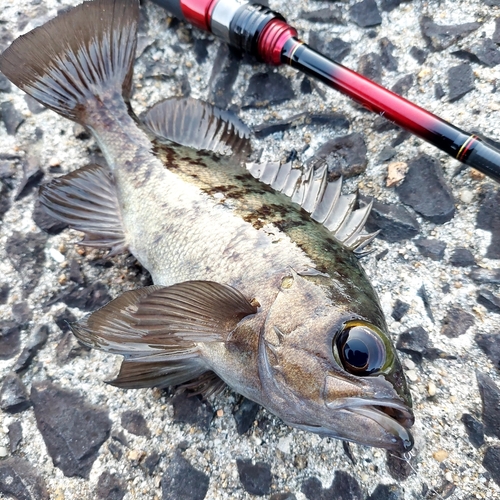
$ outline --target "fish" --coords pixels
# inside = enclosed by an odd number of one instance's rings
[[[40,201],[47,213],[86,235],[80,244],[109,250],[109,256],[129,251],[151,275],[154,285],[127,291],[72,326],[73,333],[84,345],[123,357],[119,373],[110,383],[120,388],[179,387],[210,396],[226,386],[261,405],[290,426],[326,436],[403,453],[411,450],[415,441],[410,430],[414,422],[411,396],[376,293],[358,260],[375,235],[363,232],[371,205],[354,210],[356,196],[341,194],[341,180],[329,180],[326,166],[304,171],[288,163],[245,161],[251,149],[250,131],[237,116],[194,98],[168,98],[153,106],[140,120],[130,106],[139,14],[138,0],[93,0],[76,6],[15,40],[0,57],[0,71],[15,85],[51,110],[86,127],[94,136],[106,160],[106,165],[89,164],[41,186]]]

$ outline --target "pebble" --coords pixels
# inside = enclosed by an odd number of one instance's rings
[[[430,397],[434,397],[436,395],[437,389],[433,381],[429,382],[427,388],[428,394]]]
[[[134,450],[130,450],[127,454],[127,458],[135,465],[138,465],[141,460],[146,456],[146,452],[142,450],[132,449]]]
[[[6,284],[2,284],[1,286],[0,284],[0,305],[3,305],[7,303],[9,296],[10,290],[10,286]]]
[[[334,24],[344,24],[342,13],[342,10],[338,8],[331,8],[327,7],[325,8],[319,9],[312,11],[301,11],[300,17],[310,22],[316,22]]]
[[[407,95],[409,89],[413,86],[414,82],[414,77],[411,73],[403,77],[397,81],[391,89],[391,90],[399,95],[403,96]],[[407,168],[407,164],[404,162],[396,162],[401,164],[406,166],[404,168],[404,173],[406,173]]]
[[[260,405],[246,398],[243,398],[237,409],[234,411],[233,415],[236,422],[236,428],[239,435],[245,434],[252,426],[260,409]]]
[[[354,477],[344,471],[336,470],[331,486],[328,488],[323,488],[320,480],[315,477],[311,477],[302,482],[301,491],[308,500],[314,500],[335,498],[335,500],[363,500],[364,498],[360,486]]]
[[[429,43],[432,49],[436,51],[441,51],[449,47],[462,38],[481,27],[481,23],[475,22],[464,23],[459,25],[438,25],[429,16],[423,16],[420,22],[423,36]]]
[[[24,289],[25,293],[29,294],[35,289],[44,270],[45,262],[45,248],[48,237],[46,234],[39,232],[28,232],[22,233],[14,230],[11,236],[7,241],[5,248],[7,254],[12,264],[22,277]]]
[[[490,473],[492,478],[499,487],[500,485],[500,446],[494,445],[495,446],[490,446],[486,449],[482,463],[485,469]]]
[[[132,410],[128,410],[123,412],[121,416],[121,424],[124,429],[133,434],[139,436],[151,437],[151,433],[145,419],[141,413],[137,411]]]
[[[393,187],[399,184],[404,178],[408,169],[408,164],[404,162],[390,162],[387,167],[387,174],[386,187]]]
[[[473,201],[474,195],[475,194],[471,191],[465,189],[460,191],[460,199],[463,203],[468,204],[469,204]]]
[[[474,325],[475,319],[473,315],[456,306],[452,306],[448,311],[444,319],[443,318],[441,333],[442,334],[450,338],[456,338],[466,333],[468,329]]]
[[[122,500],[126,493],[127,488],[126,486],[126,482],[116,474],[110,473],[108,471],[104,471],[99,477],[95,492],[97,498],[104,500]]]
[[[444,257],[444,253],[447,246],[446,242],[439,240],[431,238],[421,238],[414,241],[415,245],[420,253],[422,255],[436,261],[440,261]]]
[[[381,56],[374,52],[370,52],[362,55],[358,60],[357,72],[369,79],[375,82],[381,83],[382,77],[382,60]]]
[[[296,496],[293,493],[289,492],[286,492],[282,493],[274,493],[270,495],[269,500],[297,500]]]
[[[456,267],[467,267],[472,266],[476,264],[475,259],[472,253],[469,249],[461,247],[456,247],[453,251],[450,257],[450,264]]]
[[[468,63],[464,63],[448,69],[448,79],[449,95],[448,93],[449,102],[455,102],[474,89],[474,82],[472,66]]]
[[[307,162],[307,167],[315,168],[318,165],[326,163],[331,179],[341,177],[348,178],[361,174],[366,170],[367,162],[367,148],[362,134],[358,133],[354,133],[347,135],[339,136],[329,140],[321,146]]]
[[[404,361],[404,366],[409,370],[414,370],[416,367],[416,365],[411,359],[407,358]]]
[[[350,7],[349,12],[351,20],[355,22],[359,26],[364,28],[379,25],[383,22],[375,0],[363,0],[360,2],[356,3]]]
[[[380,230],[378,237],[383,240],[392,243],[412,238],[420,232],[420,226],[416,217],[412,214],[403,206],[399,204],[389,204],[383,203],[377,200],[373,200],[372,209],[366,223],[365,227],[368,232],[374,232]],[[359,194],[359,200],[368,203],[371,198]]]
[[[22,430],[22,425],[20,421],[15,421],[8,425],[9,445],[9,450],[11,454],[15,453],[18,449],[23,437]]]
[[[21,331],[18,325],[13,321],[0,321],[0,360],[10,359],[18,354],[20,350],[20,344],[21,346],[20,337]]]
[[[393,484],[389,485],[385,484],[379,484],[372,493],[366,500],[404,500],[404,493],[397,485]]]
[[[449,454],[447,451],[441,449],[436,451],[432,455],[434,459],[439,462],[442,462],[448,458]]]
[[[386,145],[382,149],[378,157],[378,161],[380,162],[384,162],[389,160],[393,158],[393,157],[397,155],[397,149],[391,146]],[[387,123],[391,123],[381,117],[377,117],[373,124],[375,124],[379,118],[380,118]],[[386,183],[387,185],[387,180]]]
[[[421,65],[426,61],[428,54],[429,53],[425,50],[414,46],[412,46],[409,52],[410,55]]]
[[[248,86],[242,101],[242,108],[258,108],[276,105],[295,98],[295,94],[292,87],[290,80],[281,74],[270,71],[263,73],[258,73],[251,76]]]
[[[219,44],[215,60],[212,68],[212,72],[209,79],[209,100],[216,106],[222,109],[226,109],[231,102],[234,92],[233,87],[239,72],[242,55],[237,51],[233,49],[227,44]]]
[[[162,496],[162,500],[203,500],[206,496],[209,484],[209,477],[204,473],[192,466],[190,462],[183,457],[180,451],[177,450],[168,464],[161,480]]]
[[[391,315],[394,320],[400,322],[402,318],[406,315],[410,308],[409,304],[404,302],[399,299],[396,299]]]
[[[496,44],[492,39],[488,38],[484,38],[479,44],[475,44],[471,49],[471,53],[475,55],[478,61],[482,64],[488,67],[494,67],[500,64],[500,52]]]
[[[476,375],[482,402],[482,419],[484,426],[484,431],[486,435],[500,438],[500,390],[489,376],[478,371]]]
[[[33,114],[36,115],[41,113],[48,110],[47,109],[47,108],[38,102],[37,100],[30,96],[26,94],[24,97],[26,103],[29,111]]]
[[[17,302],[13,304],[11,309],[14,319],[20,326],[25,327],[27,323],[31,320],[33,316],[33,312],[29,305],[27,301],[20,301],[22,302]]]
[[[412,381],[410,382],[415,382],[418,380],[418,376],[415,370],[407,370],[405,373],[406,376],[408,380]]]
[[[160,461],[160,456],[157,452],[153,451],[152,453],[148,455],[145,459],[140,462],[140,466],[146,471],[149,476],[153,475],[154,471],[155,471],[157,466]]]
[[[38,197],[35,202],[34,211],[33,209],[32,218],[36,225],[45,232],[51,235],[59,234],[68,227],[68,224],[60,221],[48,214],[41,204]]]
[[[54,248],[50,248],[49,250],[49,254],[52,259],[58,263],[62,263],[66,260],[65,259],[64,255]]]
[[[409,354],[415,362],[420,363],[422,362],[423,357],[427,351],[429,340],[429,336],[425,329],[419,326],[405,331],[399,335],[396,346],[399,351]]]
[[[278,441],[277,448],[285,454],[290,454],[291,450],[291,446],[293,442],[293,438],[291,434],[288,435],[283,437],[281,437]]]
[[[464,413],[461,418],[461,420],[465,427],[471,444],[477,448],[484,444],[484,425],[470,414]]]
[[[400,186],[396,187],[396,191],[402,203],[410,206],[426,219],[437,224],[442,224],[452,219],[455,213],[455,206],[452,192],[443,175],[441,164],[436,159],[425,154],[422,154],[409,162],[409,168],[404,180]]]
[[[474,267],[469,274],[469,277],[473,280],[479,283],[483,283],[500,284],[500,269],[487,269],[479,267]]]
[[[2,74],[0,74],[0,92],[2,92],[7,93],[11,91],[12,86],[9,80]]]
[[[384,37],[379,40],[379,44],[381,53],[381,62],[383,67],[389,71],[398,71],[398,63],[397,58],[392,54],[396,48],[394,44],[386,37]]]
[[[293,465],[299,470],[304,470],[308,465],[308,460],[306,456],[298,454],[294,456],[294,458]]]
[[[500,296],[496,295],[487,289],[480,289],[477,294],[477,302],[482,305],[488,310],[495,313],[500,313]]]
[[[207,401],[203,401],[199,396],[191,396],[185,391],[174,396],[171,401],[174,411],[174,421],[188,424],[196,426],[202,430],[208,430],[212,421],[214,412],[211,406]]]
[[[8,134],[14,135],[21,124],[25,121],[22,115],[15,107],[13,103],[9,101],[5,101],[0,104],[0,116],[4,124]]]
[[[500,212],[497,207],[500,206],[500,189],[496,189],[490,188],[486,193],[482,202],[476,218],[476,227],[487,231],[491,232],[491,241],[484,256],[491,259],[500,259]]]
[[[84,352],[88,352],[91,349],[80,343],[69,329],[68,323],[66,321],[65,326],[65,330],[64,334],[59,342],[56,347],[56,361],[59,366],[63,366],[75,358],[82,355]]]
[[[260,462],[253,464],[251,460],[247,460],[237,459],[236,462],[240,480],[243,487],[250,494],[259,496],[266,495],[270,493],[272,481],[273,479],[270,466],[266,463]]]
[[[32,383],[31,397],[38,429],[42,435],[48,452],[55,466],[61,469],[64,475],[68,477],[76,476],[88,479],[92,466],[98,455],[101,445],[108,439],[111,429],[111,421],[108,416],[108,411],[101,407],[90,405],[78,392],[62,389],[56,385],[46,380]]]
[[[43,478],[38,475],[38,471],[26,460],[18,457],[13,457],[0,461],[0,493],[5,494],[7,498],[13,498],[17,500],[49,500],[48,492]]]
[[[492,361],[496,367],[496,368],[500,370],[500,336],[498,333],[490,334],[484,334],[478,333],[475,337],[476,342],[483,351]]]
[[[411,463],[411,457],[408,461],[408,458],[399,453],[391,451],[386,451],[386,463],[387,469],[390,475],[395,479],[400,482],[406,480],[411,474],[415,472],[414,467]]]
[[[93,311],[102,307],[112,300],[108,292],[108,288],[100,281],[96,280],[89,285],[82,287],[77,284],[71,284],[66,288],[60,292],[54,300],[64,302],[69,307],[79,308],[84,311]]]
[[[4,411],[10,413],[18,413],[25,410],[31,406],[31,402],[24,384],[21,379],[16,373],[10,372],[4,378],[0,391],[0,408]]]
[[[500,18],[496,18],[495,21],[495,30],[492,36],[492,41],[495,43],[500,43]],[[499,0],[486,0],[486,4],[489,5],[498,5]]]
[[[335,37],[328,41],[323,38],[323,34],[313,30],[309,32],[309,45],[314,49],[322,53],[328,54],[330,58],[340,63],[351,51],[351,44],[339,38]]]

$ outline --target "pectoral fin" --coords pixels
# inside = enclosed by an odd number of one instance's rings
[[[198,343],[223,342],[243,318],[256,312],[256,308],[238,291],[229,286],[207,281],[190,281],[166,287],[152,286],[125,293],[79,323],[72,325],[73,332],[79,340],[87,346],[121,355],[125,357],[118,378],[111,383],[118,386],[129,388],[177,385],[196,379],[210,369],[201,358]]]

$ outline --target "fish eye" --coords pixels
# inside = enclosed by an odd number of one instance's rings
[[[374,374],[383,370],[387,365],[388,359],[385,338],[370,325],[357,322],[345,324],[343,329],[339,332],[334,340],[333,350],[336,359],[346,371],[354,375],[361,376],[366,376]]]

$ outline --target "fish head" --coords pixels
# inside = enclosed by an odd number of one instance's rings
[[[414,424],[411,398],[400,362],[391,341],[379,306],[371,310],[376,312],[370,317],[341,300],[335,300],[327,287],[319,285],[317,280],[308,279],[293,273],[282,280],[281,289],[268,314],[259,342],[259,373],[268,406],[289,425],[317,433],[365,445],[389,449],[400,452],[409,451],[413,445],[413,438],[408,429]]]

